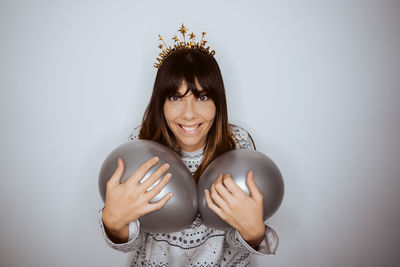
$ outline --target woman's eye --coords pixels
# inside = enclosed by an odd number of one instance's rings
[[[179,96],[173,95],[175,96],[170,96],[168,99],[171,101],[177,101],[181,98]]]
[[[200,101],[205,101],[209,99],[210,98],[206,95],[200,95],[199,98]]]

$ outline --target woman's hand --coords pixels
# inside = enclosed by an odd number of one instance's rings
[[[250,196],[238,186],[232,178],[230,174],[220,174],[215,182],[211,185],[211,194],[206,188],[205,194],[208,207],[222,219],[238,231],[241,236],[245,240],[251,245],[255,247],[261,242],[265,233],[265,227],[263,219],[263,196],[257,187],[253,177],[253,173],[250,171],[247,176],[246,181],[251,194]]]
[[[125,228],[132,221],[146,214],[157,210],[163,207],[173,195],[173,193],[166,194],[162,199],[154,203],[148,203],[158,194],[159,194],[171,178],[172,174],[168,173],[163,178],[156,186],[149,191],[147,191],[169,168],[169,164],[165,163],[159,168],[149,177],[141,183],[139,182],[149,170],[159,161],[159,157],[153,157],[141,165],[128,180],[120,185],[120,180],[124,172],[124,163],[122,159],[118,158],[118,166],[106,185],[106,195],[105,206],[103,210],[103,223],[108,229],[114,232],[118,232]]]

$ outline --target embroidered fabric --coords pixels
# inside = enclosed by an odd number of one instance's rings
[[[158,234],[148,233],[140,231],[140,223],[137,219],[129,224],[129,237],[128,242],[120,244],[113,243],[106,234],[102,220],[102,209],[98,211],[99,217],[99,222],[105,242],[112,248],[122,252],[133,252],[133,256],[131,266],[190,266],[194,267],[207,266],[249,266],[250,262],[250,254],[257,255],[264,255],[275,254],[279,244],[279,237],[275,230],[264,221],[266,230],[264,238],[260,245],[255,249],[250,246],[240,235],[237,230],[233,229],[227,232],[205,226],[201,222],[201,216],[199,213],[191,226],[181,231],[167,234]],[[240,127],[229,123],[230,130],[235,140],[236,145],[236,149],[254,149],[253,143],[251,138],[247,131]],[[204,147],[199,150],[192,152],[183,152],[182,159],[185,164],[193,174],[201,162],[203,155]],[[140,130],[140,126],[136,126],[128,138],[130,141],[137,139]]]

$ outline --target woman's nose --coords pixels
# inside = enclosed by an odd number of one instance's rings
[[[187,99],[184,104],[183,111],[183,116],[186,120],[190,120],[194,118],[195,118],[196,114],[195,109],[195,104],[191,99]]]

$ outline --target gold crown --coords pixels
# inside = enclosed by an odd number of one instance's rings
[[[158,58],[155,59],[159,62],[155,62],[153,66],[158,69],[162,64],[165,58],[171,53],[177,50],[184,49],[198,49],[206,52],[212,56],[216,53],[214,50],[209,51],[211,47],[205,47],[207,41],[203,39],[207,32],[203,31],[202,33],[202,37],[199,42],[195,42],[195,37],[196,37],[194,33],[189,34],[189,40],[191,41],[186,41],[186,34],[188,30],[183,23],[178,31],[183,35],[183,41],[180,42],[178,36],[176,35],[172,38],[174,41],[174,47],[168,46],[165,42],[162,36],[159,33],[159,40],[164,43],[157,46],[162,50]]]

